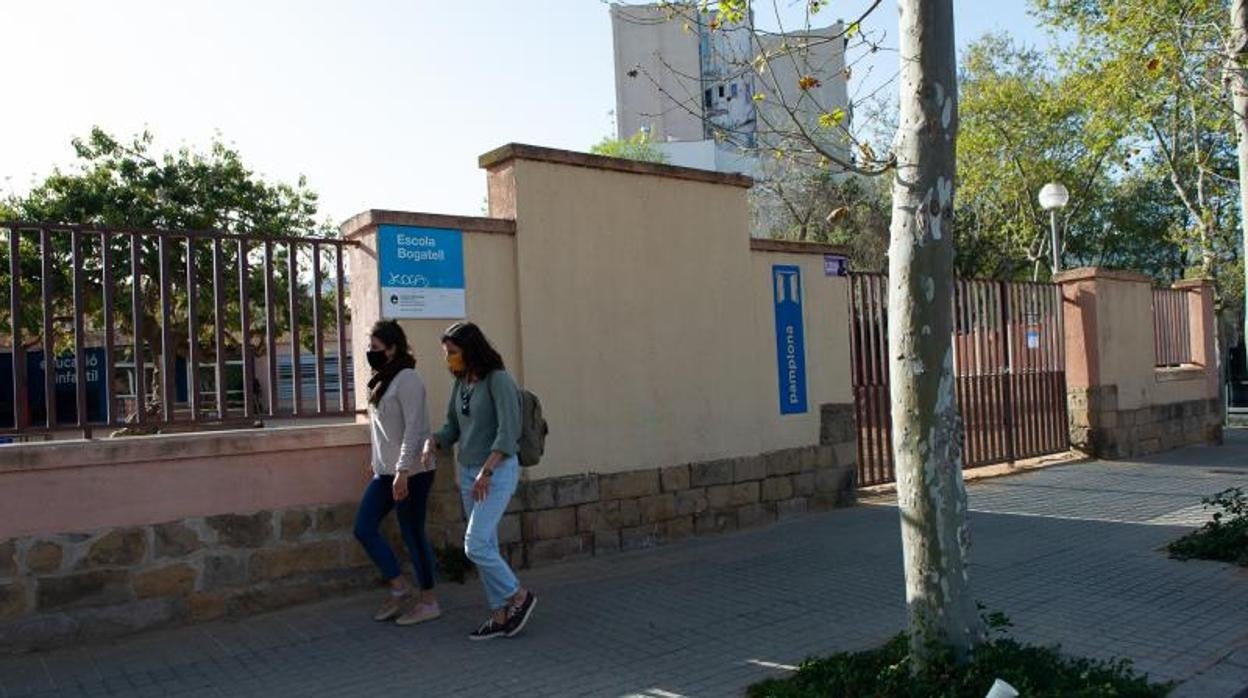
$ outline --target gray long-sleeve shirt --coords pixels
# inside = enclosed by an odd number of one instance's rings
[[[421,465],[420,452],[431,431],[429,415],[426,405],[426,389],[418,374],[413,369],[403,369],[395,375],[377,406],[369,406],[372,452],[372,469],[376,475],[393,475],[397,470],[406,470],[413,474],[427,470]]]
[[[492,451],[498,451],[508,456],[517,454],[521,423],[519,391],[512,377],[504,370],[492,371],[484,380],[472,383],[457,378],[453,386],[447,410],[446,423],[434,436],[440,449],[446,449],[458,443],[458,462],[465,467],[480,467]],[[466,396],[468,405],[468,414],[464,416],[462,407]]]

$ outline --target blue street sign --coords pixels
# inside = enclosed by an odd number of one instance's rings
[[[774,306],[780,415],[807,413],[807,385],[805,361],[801,275],[800,267],[787,265],[773,265]]]

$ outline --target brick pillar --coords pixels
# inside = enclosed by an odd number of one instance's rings
[[[1056,281],[1062,288],[1070,436],[1072,447],[1097,457],[1119,458],[1131,455],[1134,450],[1129,437],[1132,415],[1124,416],[1124,408],[1133,413],[1140,381],[1152,376],[1151,279],[1141,274],[1096,268],[1078,268],[1059,274]],[[1128,392],[1127,396],[1120,396],[1120,382]]]

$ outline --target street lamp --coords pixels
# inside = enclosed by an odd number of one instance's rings
[[[1060,250],[1057,223],[1057,212],[1066,206],[1069,200],[1069,193],[1065,186],[1056,182],[1047,183],[1040,191],[1038,198],[1042,208],[1050,212],[1051,217],[1052,269],[1054,274],[1060,271]]]

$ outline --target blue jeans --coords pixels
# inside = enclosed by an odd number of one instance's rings
[[[517,458],[513,456],[499,463],[494,469],[487,497],[481,502],[473,501],[472,486],[481,468],[459,467],[459,486],[467,523],[464,544],[466,555],[476,566],[484,586],[488,605],[493,610],[504,608],[509,598],[521,589],[518,580],[499,550],[498,527],[518,483],[519,467]]]
[[[401,534],[410,555],[416,578],[421,589],[428,590],[434,588],[435,559],[432,547],[425,532],[427,503],[435,473],[431,471],[408,476],[409,490],[407,499],[395,503],[392,491],[394,476],[376,476],[371,480],[364,493],[354,524],[354,534],[387,581],[397,578],[401,573],[399,562],[380,531],[380,524],[391,510],[395,509]]]

